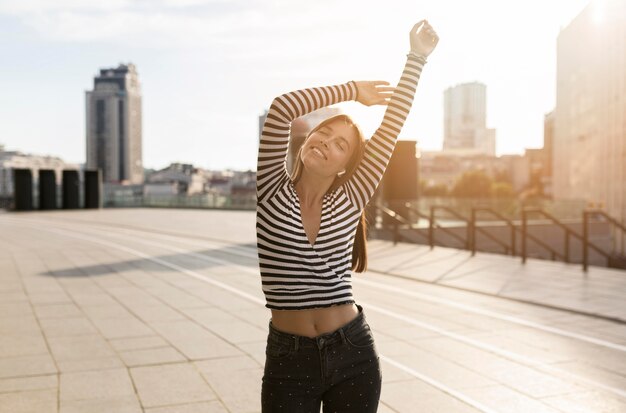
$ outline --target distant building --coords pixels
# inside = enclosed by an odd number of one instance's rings
[[[496,148],[495,129],[486,128],[486,86],[478,82],[471,82],[457,85],[444,90],[444,134],[443,151],[461,154],[483,154],[495,156]]]
[[[206,181],[203,171],[190,164],[174,163],[165,168],[154,172],[148,177],[144,186],[144,195],[154,195],[177,194],[191,195],[204,192],[204,186]]]
[[[545,168],[544,172],[546,176],[552,176],[553,167],[552,166],[553,157],[554,135],[554,127],[555,119],[554,110],[544,116],[544,142],[543,146],[545,153]]]
[[[475,155],[461,155],[444,151],[421,151],[419,158],[419,172],[420,180],[424,181],[425,186],[430,187],[444,185],[451,191],[465,171],[480,170],[493,179],[500,176],[507,176],[514,191],[519,192],[527,188],[531,177],[531,150],[527,150],[527,155],[503,155],[498,157],[481,154]]]
[[[624,222],[626,218],[626,90],[623,83],[626,78],[626,37],[624,29],[626,20],[626,2],[620,0],[592,1],[557,37],[557,77],[556,106],[554,114],[553,171],[553,191],[555,199],[583,199],[589,203],[605,205],[609,214]]]
[[[99,76],[94,77],[94,87],[92,91],[86,91],[86,163],[88,169],[100,168],[103,172],[103,179],[104,183],[141,184],[144,180],[142,157],[142,104],[141,89],[135,65],[131,64],[126,65],[121,64],[116,68],[101,69]]]

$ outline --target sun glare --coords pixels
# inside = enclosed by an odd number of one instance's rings
[[[599,25],[603,24],[604,23],[605,15],[605,0],[594,0],[592,4],[592,20],[594,24]]]

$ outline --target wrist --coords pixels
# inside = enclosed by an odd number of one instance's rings
[[[411,49],[407,55],[407,57],[419,60],[423,60],[425,63],[427,60],[427,56],[424,55],[416,51]]]
[[[348,85],[351,89],[352,87],[353,95],[353,100],[356,101],[358,100],[358,88],[356,82],[357,81],[352,80],[348,82]]]

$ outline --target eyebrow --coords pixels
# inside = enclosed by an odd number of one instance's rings
[[[348,140],[342,136],[339,136],[339,138],[343,140],[346,144],[348,147],[352,147],[351,146]],[[328,128],[330,131],[334,131],[333,130],[330,126],[326,125],[325,125],[321,128]]]

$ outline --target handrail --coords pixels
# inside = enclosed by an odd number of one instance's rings
[[[406,237],[401,235],[400,230],[399,232],[401,226],[411,229],[417,229],[417,226],[415,226],[399,214],[396,212],[386,207],[380,205],[372,204],[373,207],[388,216],[393,220],[394,232],[393,242],[395,246],[401,237],[406,239]],[[417,231],[416,231],[420,235],[425,236]]]
[[[476,226],[476,213],[481,211],[485,212],[489,212],[506,222],[511,228],[511,255],[515,256],[516,251],[515,232],[515,226],[513,222],[496,211],[490,208],[484,207],[472,207],[471,217],[472,229],[470,246],[471,244],[471,252],[473,257],[476,252],[476,231],[478,230],[505,248],[505,253],[508,254],[509,249],[509,245],[493,236],[485,230]]]
[[[421,212],[417,207],[413,205],[409,202],[406,202],[402,205],[406,208],[417,214],[418,218],[423,217],[428,220],[429,224],[429,233],[428,238],[430,249],[434,248],[434,240],[433,229],[436,228],[440,229],[452,237],[458,240],[467,247],[467,241],[457,234],[448,228],[436,223],[434,216],[430,216]],[[460,219],[467,220],[456,213],[457,212],[451,210],[452,213],[462,218]],[[446,206],[441,208],[447,208]]]
[[[414,205],[410,202],[405,202],[404,205],[407,209],[409,209],[415,213],[418,217],[418,218],[422,217],[428,220],[430,219],[429,215],[421,212],[418,208],[418,207]]]
[[[604,251],[600,251],[594,244],[589,241],[588,230],[589,214],[599,214],[626,233],[626,227],[609,215],[604,211],[597,209],[584,209],[583,212],[583,269],[586,273],[588,269],[588,249],[590,246],[602,255],[607,258],[607,265],[609,264],[610,254],[605,253]]]
[[[434,245],[435,209],[441,209],[445,210],[449,212],[453,215],[466,222],[467,228],[466,238],[464,242],[461,236],[460,236],[448,229],[441,226],[439,227],[453,237],[458,239],[465,244],[465,249],[470,249],[469,246],[470,222],[469,220],[447,206],[435,205],[430,206],[429,233],[429,240],[430,248],[433,249]]]
[[[572,235],[580,240],[583,244],[584,250],[589,247],[593,249],[601,255],[605,256],[608,261],[610,255],[588,240],[588,237],[579,234],[559,221],[558,219],[544,210],[537,208],[525,207],[522,211],[523,222],[522,220],[523,228],[523,234],[525,234],[526,218],[526,214],[534,212],[539,213],[545,216],[560,227],[564,229],[565,233],[565,247],[564,261],[569,264],[569,236]],[[523,235],[522,240],[522,262],[525,263],[526,257],[525,251],[526,252],[525,238]],[[585,254],[583,251],[583,270],[587,271],[588,264],[585,260]],[[585,219],[584,210],[583,212],[583,222]]]
[[[476,232],[479,232],[505,248],[505,254],[509,252],[509,244],[497,238],[485,230],[476,225],[476,213],[481,212],[489,212],[503,221],[511,228],[511,255],[516,256],[516,231],[520,231],[522,240],[521,251],[522,264],[526,262],[527,254],[527,240],[531,240],[551,253],[552,259],[560,258],[569,264],[570,260],[569,241],[571,236],[583,242],[583,271],[588,271],[588,249],[590,248],[606,258],[610,265],[611,255],[589,240],[588,231],[589,215],[598,214],[605,218],[611,223],[626,233],[626,225],[622,224],[602,210],[588,209],[583,210],[583,231],[582,235],[567,226],[554,216],[543,209],[531,207],[523,207],[521,212],[522,218],[521,229],[511,220],[500,213],[488,207],[472,207],[470,219],[464,218],[461,214],[447,206],[439,205],[430,206],[430,214],[426,215],[409,202],[405,202],[403,206],[417,215],[418,219],[422,217],[428,219],[428,241],[430,248],[434,248],[434,229],[438,228],[465,244],[463,249],[469,249],[474,256],[476,249]],[[560,253],[537,236],[528,233],[527,229],[528,213],[538,213],[549,219],[553,223],[564,230],[565,235],[564,246],[564,253]],[[436,209],[443,209],[466,223],[467,227],[467,235],[465,239],[452,230],[437,223],[435,219]],[[394,244],[396,244],[401,235],[399,231],[400,226],[411,229],[420,229],[417,225],[412,223],[395,211],[387,207],[375,205],[375,207],[393,219],[394,231]],[[425,236],[421,232],[415,231],[420,235]]]

